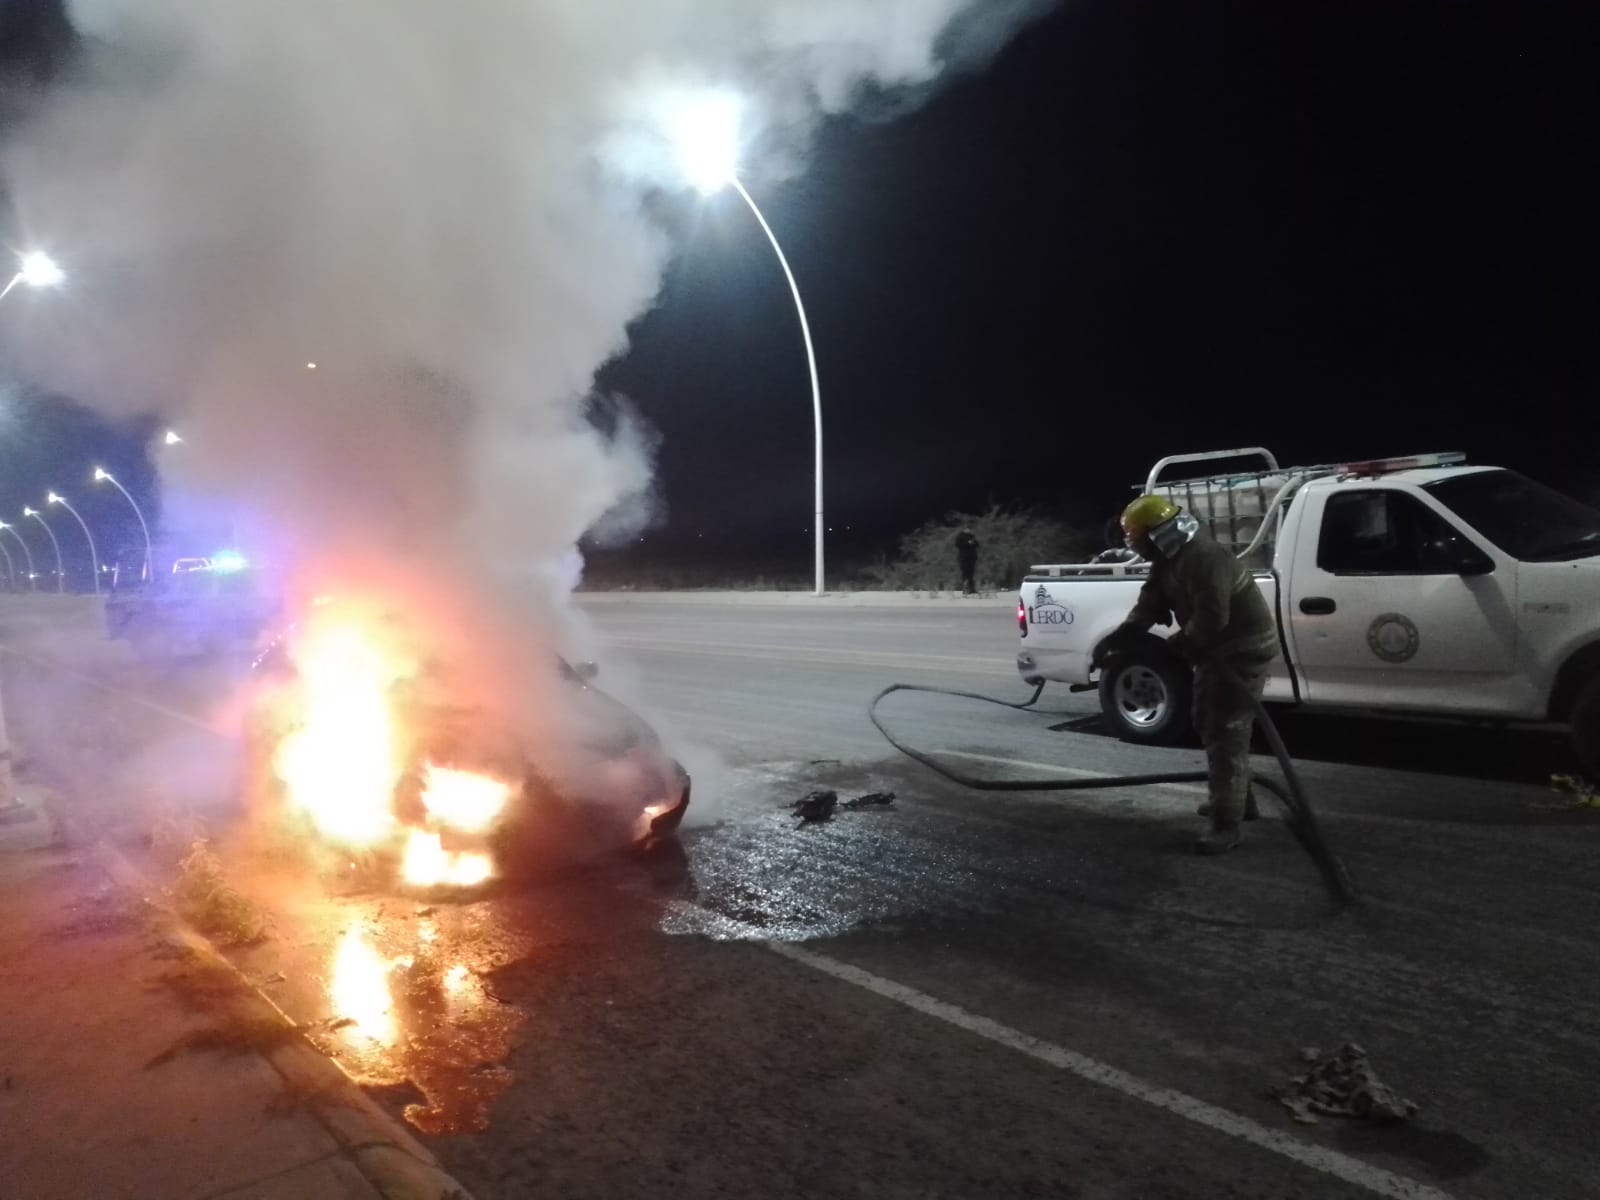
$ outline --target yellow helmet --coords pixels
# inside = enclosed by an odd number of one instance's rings
[[[1121,522],[1126,538],[1136,540],[1145,536],[1153,529],[1177,517],[1181,511],[1179,507],[1166,498],[1158,495],[1142,495],[1127,505],[1122,514]]]

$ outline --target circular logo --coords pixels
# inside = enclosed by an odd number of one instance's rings
[[[1393,663],[1401,663],[1409,660],[1415,656],[1420,646],[1420,634],[1415,624],[1406,616],[1396,613],[1386,613],[1374,619],[1367,632],[1367,642],[1372,652],[1382,660]]]

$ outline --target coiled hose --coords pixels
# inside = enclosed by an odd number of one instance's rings
[[[1180,783],[1205,783],[1208,777],[1205,771],[1195,771],[1084,778],[1050,778],[995,780],[971,776],[951,768],[900,741],[885,726],[876,711],[883,700],[896,692],[916,692],[953,696],[1025,711],[1037,702],[1045,684],[1040,683],[1029,700],[1019,703],[961,690],[896,683],[881,690],[868,705],[868,716],[874,726],[892,747],[950,781],[976,790],[1003,792],[1075,791]],[[1256,775],[1252,781],[1276,797],[1284,808],[1287,826],[1315,864],[1334,903],[1344,907],[1360,902],[1346,868],[1328,844],[1302,782],[1280,734],[1262,703],[1224,666],[1224,674],[1249,695],[1259,723],[1284,774],[1284,781]]]

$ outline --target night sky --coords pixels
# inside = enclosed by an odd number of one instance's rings
[[[1600,4],[1343,1],[1212,3],[1075,0],[1028,29],[983,73],[946,84],[920,109],[892,121],[850,118],[827,125],[803,176],[773,182],[752,162],[746,179],[789,254],[812,320],[823,387],[829,515],[840,549],[866,555],[928,517],[993,501],[1039,503],[1093,524],[1119,506],[1156,456],[1259,442],[1297,463],[1451,448],[1580,490],[1600,489],[1591,407],[1599,398]],[[682,237],[658,307],[635,325],[632,352],[601,372],[601,387],[627,395],[659,430],[664,522],[649,544],[740,559],[792,553],[807,571],[813,429],[805,363],[788,291],[769,246],[737,197],[661,197],[662,218]],[[0,516],[108,455],[137,475],[136,448],[75,418],[19,438],[13,416],[0,446]],[[49,3],[0,0],[0,41],[13,65],[26,61]]]

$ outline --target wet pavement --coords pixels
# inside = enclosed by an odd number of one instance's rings
[[[236,859],[229,877],[268,914],[268,938],[232,955],[268,995],[428,1143],[481,1200],[547,1191],[573,1196],[1037,1196],[1144,1197],[1430,1195],[1563,1198],[1593,1195],[1600,1162],[1587,1127],[1600,1095],[1599,814],[1561,808],[1541,780],[1566,766],[1556,740],[1353,722],[1289,722],[1286,730],[1328,831],[1368,902],[1359,912],[1335,912],[1308,860],[1272,813],[1221,861],[1187,854],[1198,788],[1052,794],[972,793],[891,753],[863,718],[866,700],[896,679],[1025,698],[1010,666],[1015,631],[1005,598],[980,605],[824,610],[649,603],[590,607],[605,685],[646,707],[696,773],[695,828],[654,856],[620,856],[476,896],[360,894]],[[1089,699],[1047,693],[1044,713],[1017,713],[934,696],[894,696],[883,712],[902,736],[967,772],[999,776],[1190,770],[1197,753],[1131,748],[1082,730]],[[1409,1126],[1297,1125],[1265,1093],[1298,1072],[1300,1049],[1359,1041],[1385,1079],[1422,1106]],[[109,696],[96,741],[136,747],[205,737],[196,727]],[[191,715],[214,707],[205,683],[124,673],[119,685]],[[846,797],[893,790],[896,802],[802,823],[791,804],[823,786]],[[228,804],[216,801],[211,824],[228,826]]]

